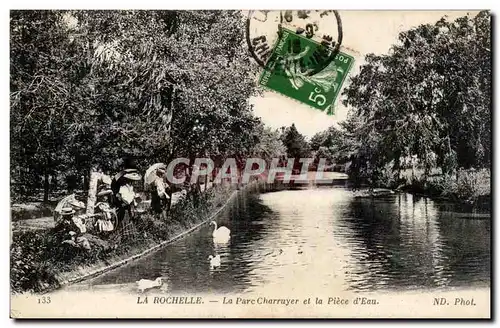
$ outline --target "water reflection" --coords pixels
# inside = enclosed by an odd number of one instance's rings
[[[94,288],[110,290],[133,290],[134,282],[142,278],[151,279],[162,276],[167,283],[166,290],[172,293],[212,292],[216,293],[270,291],[312,293],[345,290],[363,290],[490,285],[490,220],[464,219],[465,212],[450,205],[406,194],[399,194],[373,199],[354,198],[352,193],[342,185],[258,194],[250,192],[241,194],[217,219],[217,223],[231,229],[231,238],[228,244],[214,244],[212,236],[213,226],[206,225],[186,237],[147,257],[72,288]],[[208,255],[221,255],[221,266],[211,267]]]
[[[258,265],[259,259],[244,251],[250,249],[252,245],[265,236],[261,231],[265,221],[268,225],[273,219],[273,212],[259,201],[257,193],[248,193],[239,195],[217,218],[218,225],[228,227],[231,231],[231,240],[226,244],[215,243],[212,236],[213,226],[206,225],[197,231],[159,251],[119,269],[112,271],[93,280],[80,284],[80,288],[99,288],[103,285],[111,284],[133,286],[135,281],[142,278],[151,279],[160,276],[164,277],[169,292],[194,292],[201,291],[221,293],[232,292],[236,290],[244,290],[251,282],[249,273],[252,265]],[[208,259],[209,255],[220,255],[221,259],[220,266],[212,268]]]
[[[409,194],[400,194],[381,199],[355,199],[343,219],[343,226],[348,227],[354,236],[351,240],[352,258],[348,280],[351,289],[439,287],[469,285],[489,285],[490,249],[489,221],[457,218],[449,215],[441,215],[438,204],[429,199],[415,197]]]

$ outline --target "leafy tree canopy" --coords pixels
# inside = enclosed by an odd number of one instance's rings
[[[400,167],[400,160],[405,157],[416,156],[428,170],[433,165],[439,165],[446,173],[458,168],[487,167],[491,162],[491,63],[490,16],[488,12],[481,12],[475,17],[464,16],[450,23],[445,17],[434,24],[425,24],[401,33],[398,41],[387,55],[367,55],[359,74],[352,78],[352,82],[344,91],[346,106],[350,106],[351,112],[347,121],[342,123],[343,142],[340,148],[341,155],[354,161],[364,168],[380,168],[389,163],[393,163],[394,170]]]
[[[167,161],[175,157],[218,156],[247,155],[255,145],[255,130],[260,128],[260,121],[253,116],[248,100],[255,92],[254,74],[256,67],[246,52],[244,45],[244,21],[238,11],[12,11],[10,24],[11,34],[11,117],[12,173],[15,180],[33,181],[31,177],[64,174],[74,171],[84,173],[96,168],[111,171],[119,169],[118,161],[125,157],[134,158],[141,169],[157,161]]]

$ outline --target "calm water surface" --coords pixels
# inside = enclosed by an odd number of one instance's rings
[[[331,187],[314,187],[303,190],[289,190],[262,194],[242,193],[217,219],[218,224],[230,227],[232,238],[228,244],[214,244],[211,234],[213,228],[207,225],[178,241],[144,258],[91,280],[68,288],[135,291],[135,282],[141,278],[152,279],[161,276],[168,283],[163,287],[170,292],[242,293],[273,289],[317,291],[334,290],[365,290],[438,289],[454,287],[482,287],[490,285],[490,219],[478,219],[454,205],[441,203],[407,194],[396,194],[377,199],[355,198],[353,193],[342,186]],[[221,255],[221,266],[211,270],[207,257],[212,254]]]

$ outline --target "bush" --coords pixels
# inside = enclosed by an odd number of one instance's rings
[[[490,180],[490,175],[488,170],[484,169],[477,171],[473,169],[466,171],[461,169],[458,173],[457,185],[456,190],[456,196],[460,199],[467,200],[465,201],[473,202],[479,197],[485,195],[490,194],[491,189]]]
[[[423,185],[422,190],[423,193],[426,193],[432,196],[453,197],[455,194],[457,185],[455,179],[452,175],[445,174],[437,177],[432,177],[425,181],[422,179],[420,180],[422,185]]]
[[[10,258],[11,264],[11,289],[15,292],[26,291],[37,292],[47,287],[45,285],[57,284],[55,277],[55,267],[50,264],[49,258],[49,254],[57,250],[51,248],[52,240],[48,232],[29,231],[13,235]]]
[[[374,182],[376,187],[389,188],[396,188],[398,183],[397,178],[397,174],[393,171],[392,166],[391,164],[386,164],[383,169],[380,170],[376,176],[376,178]]]
[[[488,169],[476,170],[473,169],[467,170],[460,169],[456,174],[448,174],[432,177],[426,180],[421,177],[413,180],[411,183],[410,190],[414,192],[427,194],[431,196],[436,196],[454,199],[454,200],[473,203],[480,197],[489,195],[491,191],[490,177],[490,173]]]

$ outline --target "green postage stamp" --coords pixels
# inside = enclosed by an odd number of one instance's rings
[[[334,115],[334,103],[340,92],[342,86],[354,62],[354,58],[340,51],[329,65],[319,72],[313,75],[307,75],[308,71],[313,71],[318,62],[317,55],[325,48],[320,43],[284,28],[282,36],[278,41],[264,71],[260,77],[259,84],[322,111],[326,111],[328,115]]]

